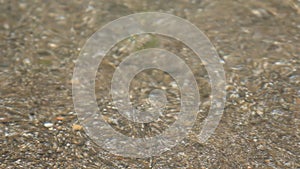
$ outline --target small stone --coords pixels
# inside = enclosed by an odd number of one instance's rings
[[[77,79],[73,79],[69,82],[73,85],[77,85],[80,84],[80,81]]]
[[[262,150],[264,150],[264,146],[263,145],[259,145],[258,144],[257,149]]]
[[[5,23],[4,23],[3,27],[6,29],[10,29],[10,28],[9,24]]]
[[[67,114],[72,115],[75,113],[71,111]]]
[[[290,83],[297,84],[299,84],[300,82],[300,75],[294,75],[289,78]]]
[[[257,110],[256,113],[261,116],[262,114],[263,116],[264,112],[260,110]]]
[[[264,9],[260,8],[261,9],[255,9],[251,10],[252,14],[253,14],[258,17],[260,18],[268,16],[268,12]]]
[[[81,125],[75,124],[72,126],[72,128],[75,132],[76,131],[82,130],[83,127]]]
[[[31,63],[30,59],[26,58],[22,61],[26,64],[30,64]]]
[[[56,120],[61,121],[65,120],[64,119],[64,117],[60,116],[56,117]]]
[[[9,120],[9,119],[4,117],[0,117],[0,122],[8,122]]]
[[[285,113],[281,110],[279,109],[275,109],[271,111],[271,114],[274,115],[283,115]]]
[[[44,125],[45,127],[49,128],[53,127],[54,124],[50,122],[45,122]]]
[[[52,48],[57,48],[57,44],[51,43],[47,44]]]
[[[295,100],[295,104],[298,105],[300,105],[300,98],[296,98]]]
[[[19,3],[19,7],[22,9],[26,9],[27,5],[26,3]]]

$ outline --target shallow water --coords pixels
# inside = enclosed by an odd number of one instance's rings
[[[300,168],[299,156],[300,94],[300,2],[295,0],[279,1],[280,0],[256,1],[225,0],[221,1],[198,0],[154,1],[147,0],[142,2],[135,0],[113,1],[78,1],[66,2],[44,1],[9,1],[1,0],[0,5],[0,47],[0,87],[0,164],[1,168],[162,168]],[[145,159],[137,159],[125,158],[108,153],[95,145],[84,133],[74,113],[72,98],[72,75],[74,66],[79,53],[87,39],[104,24],[125,15],[147,11],[156,11],[170,13],[186,19],[193,23],[207,35],[223,60],[227,83],[227,100],[223,116],[216,131],[205,144],[198,143],[192,134],[175,147],[159,156]],[[103,63],[104,69],[98,71],[96,83],[98,87],[96,91],[99,107],[111,125],[121,133],[137,137],[150,136],[159,133],[175,121],[177,115],[173,112],[164,113],[166,117],[163,122],[146,126],[124,122],[110,105],[110,99],[102,96],[108,94],[108,89],[102,86],[109,86],[114,66],[123,57],[132,50],[126,42],[112,50],[107,60]],[[173,86],[168,91],[173,104],[169,109],[176,110],[178,90],[172,82],[173,78],[158,71],[149,71],[137,75],[137,79],[132,82],[132,103],[142,110],[147,90],[141,90],[150,83],[154,87]],[[193,65],[193,58],[190,63],[198,73],[196,77],[203,102],[203,106],[193,131],[198,133],[209,107],[208,100],[210,90],[206,72],[201,64]],[[160,45],[185,57],[190,54],[182,44],[158,37],[160,44],[145,35],[139,39],[143,45],[137,49]],[[114,53],[118,53],[121,58],[114,58]]]

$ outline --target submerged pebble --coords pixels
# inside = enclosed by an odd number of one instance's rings
[[[46,128],[50,128],[54,126],[54,124],[50,122],[45,122],[44,125]]]

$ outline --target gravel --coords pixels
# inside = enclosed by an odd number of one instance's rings
[[[0,105],[0,168],[249,168],[300,168],[300,77],[300,2],[296,0],[243,1],[239,0],[182,0],[166,1],[138,0],[94,1],[18,1],[0,0]],[[77,119],[72,100],[72,75],[75,62],[84,43],[95,31],[108,22],[128,14],[147,11],[158,11],[173,14],[189,20],[202,30],[212,42],[223,60],[227,81],[227,100],[225,110],[221,121],[213,136],[204,144],[198,143],[192,135],[170,150],[158,157],[134,159],[113,155],[94,144],[85,133]],[[146,134],[141,133],[141,126],[120,120],[114,115],[109,98],[103,97],[108,91],[100,86],[96,92],[99,106],[107,116],[107,120],[114,128],[122,133],[138,137],[160,133],[168,125],[173,123],[176,118],[172,112],[165,114],[165,121],[145,127]],[[198,132],[209,106],[207,105],[210,90],[205,70],[202,70],[201,65],[194,65],[198,71],[197,80],[201,84],[200,91],[204,101],[194,132]],[[117,47],[111,51],[106,67],[97,80],[105,86],[109,85],[112,70],[114,70],[111,59],[116,59],[117,54],[122,56],[131,51],[126,41],[122,43],[128,47]],[[153,74],[163,83],[153,83],[155,87],[167,88],[175,103],[178,92],[171,78],[158,72],[147,72]],[[132,89],[133,101],[137,107],[142,105],[142,99],[147,91],[139,92],[143,86],[137,79],[133,84],[137,87]],[[189,53],[182,45],[162,40],[161,45],[186,57]],[[142,73],[138,78],[148,81],[157,82]],[[152,43],[145,43],[139,48],[151,47]],[[148,36],[144,36],[140,39],[147,41]],[[171,44],[176,45],[172,49]]]

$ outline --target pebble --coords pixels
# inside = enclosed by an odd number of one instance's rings
[[[31,63],[30,59],[26,58],[22,61],[26,64],[30,64]]]
[[[50,122],[45,122],[44,125],[45,127],[49,128],[53,127],[54,124]]]
[[[256,113],[261,116],[262,114],[263,116],[264,112],[260,110],[257,110]]]
[[[51,43],[47,44],[52,48],[57,48],[58,47],[57,44]]]
[[[300,75],[294,75],[289,78],[290,83],[292,83],[296,84],[300,83]]]
[[[60,116],[56,117],[56,120],[61,121],[65,120],[64,119],[64,117]]]
[[[300,98],[295,98],[295,103],[296,105],[300,105]]]
[[[253,14],[258,17],[260,18],[268,16],[268,14],[267,10],[261,8],[259,9],[255,9],[251,10],[252,14]]]
[[[75,132],[76,131],[82,130],[83,127],[81,125],[75,124],[72,126],[72,128]]]
[[[4,23],[3,27],[6,29],[10,29],[10,28],[9,24],[5,23]]]

